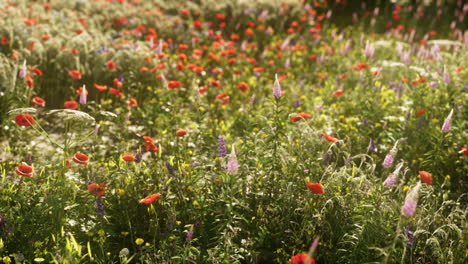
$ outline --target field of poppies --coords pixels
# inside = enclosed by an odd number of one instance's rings
[[[51,1],[4,0],[0,2],[0,259],[4,263],[135,263],[185,264],[218,263],[292,263],[467,263],[468,145],[467,121],[468,63],[468,4],[460,0],[370,1],[268,0],[200,0],[196,1],[92,0]]]

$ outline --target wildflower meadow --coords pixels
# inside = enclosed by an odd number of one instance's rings
[[[321,0],[0,0],[0,263],[75,263],[244,264],[397,263],[452,264],[468,263],[467,207],[468,203],[468,109],[468,2],[461,0],[395,0],[391,1]]]

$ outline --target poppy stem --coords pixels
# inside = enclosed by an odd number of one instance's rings
[[[386,254],[384,259],[382,263],[382,264],[386,264],[388,263],[388,259],[390,255],[391,255],[395,248],[398,237],[399,238],[401,231],[400,224],[401,226],[402,217],[400,214],[399,220],[397,224],[397,226],[394,239],[391,247],[389,252]]]
[[[41,135],[45,137],[50,143],[63,150],[64,148],[59,144],[50,138],[50,136],[42,127],[38,122],[35,122],[31,127],[37,132]]]

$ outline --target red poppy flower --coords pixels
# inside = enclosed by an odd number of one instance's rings
[[[242,82],[238,84],[237,88],[242,92],[247,92],[249,89],[249,87],[247,83],[243,82]]]
[[[196,28],[201,28],[202,26],[202,22],[200,20],[197,20],[193,21],[193,26]]]
[[[133,154],[129,153],[123,153],[122,155],[122,159],[126,161],[133,161],[135,160],[135,156]]]
[[[182,85],[180,81],[174,80],[170,80],[172,81],[168,81],[168,87],[172,89],[181,87],[181,85]]]
[[[370,65],[366,63],[362,62],[360,63],[359,63],[354,66],[353,66],[352,70],[355,71],[359,71],[370,68]]]
[[[76,101],[72,100],[70,101],[68,101],[64,102],[64,107],[67,109],[76,110],[78,107],[78,103]]]
[[[8,38],[4,37],[2,37],[1,40],[1,44],[4,45],[8,45],[9,43],[9,42]]]
[[[464,154],[468,157],[468,147],[463,147],[459,153],[463,153]]]
[[[419,171],[419,174],[422,181],[429,185],[433,184],[432,183],[432,176],[429,172],[425,171]]]
[[[39,97],[34,97],[32,100],[32,104],[42,107],[45,107],[46,102],[45,101],[45,100]]]
[[[131,108],[138,106],[138,103],[136,99],[134,98],[130,98],[130,99],[126,101],[127,105]]]
[[[78,152],[76,153],[75,154],[72,159],[73,161],[79,164],[87,165],[89,162],[89,157],[86,155]]]
[[[155,152],[159,150],[158,146],[157,148],[156,145],[153,143],[145,143],[146,151],[153,152]]]
[[[302,253],[294,256],[290,259],[290,264],[315,264],[315,260],[307,254],[306,253]]]
[[[338,97],[339,97],[345,92],[341,89],[338,90],[334,92],[333,91],[333,96]]]
[[[416,116],[420,116],[424,114],[426,111],[426,109],[422,109],[418,110],[415,114]]]
[[[82,78],[82,77],[81,73],[77,70],[73,70],[69,71],[68,75],[72,78],[77,80],[81,80]]]
[[[212,86],[220,88],[221,87],[221,83],[220,82],[216,80],[212,80],[210,83]]]
[[[70,50],[72,54],[76,56],[76,55],[80,54],[80,51],[76,49],[72,48]]]
[[[219,94],[214,98],[218,99],[222,99],[226,97],[227,95],[228,97],[228,93],[222,93],[220,94]]]
[[[96,88],[98,90],[102,92],[107,90],[107,86],[105,85],[101,85],[94,83],[94,88]]]
[[[28,74],[25,79],[26,79],[26,84],[28,87],[29,88],[33,88],[34,86],[34,81],[29,74]]]
[[[463,70],[464,68],[465,67],[461,66],[459,67],[453,71],[455,72],[453,73],[460,74]]]
[[[81,94],[83,90],[83,86],[80,86],[82,87],[78,87],[80,88],[76,90],[76,92],[78,95],[82,95]],[[86,95],[90,94],[89,93],[89,92],[86,88]]]
[[[118,97],[123,97],[123,93],[114,88],[111,87],[110,90],[111,93]]]
[[[188,132],[188,131],[184,129],[180,129],[176,131],[176,136],[179,137],[185,136]]]
[[[316,183],[308,182],[310,183],[306,183],[308,184],[306,185],[309,190],[315,194],[321,194],[325,193],[321,184],[320,183]]]
[[[32,116],[28,114],[18,114],[20,115],[16,115],[15,120],[16,123],[21,126],[32,126],[34,123],[35,122]]]
[[[145,144],[148,143],[154,144],[154,139],[150,138],[152,137],[147,136],[143,136],[143,140],[145,141]]]
[[[106,65],[108,69],[112,71],[116,69],[117,67],[117,66],[113,60],[110,60],[106,62]]]
[[[199,87],[198,92],[199,94],[203,94],[207,92],[208,90],[208,86],[204,85],[206,86],[203,86]]]
[[[153,152],[155,152],[159,150],[156,146],[153,139],[151,137],[147,136],[143,136],[143,138],[145,142],[144,144],[146,148],[146,151]]]
[[[318,74],[317,72],[317,77],[322,80],[326,80],[327,78],[328,77],[324,74],[320,72]]]
[[[104,183],[96,184],[98,183],[92,183],[88,185],[88,190],[91,195],[94,196],[98,197],[103,195],[105,193],[106,189],[106,184]]]
[[[39,68],[35,67],[36,68],[32,68],[31,71],[35,73],[36,75],[41,76],[43,75],[43,73]]]
[[[325,133],[323,133],[324,138],[328,141],[334,143],[338,141],[338,139],[331,136]]]
[[[113,81],[114,85],[119,89],[123,86],[123,83],[121,82],[116,78],[114,78]]]
[[[139,201],[139,203],[144,204],[150,204],[156,201],[160,198],[161,194],[159,193],[155,193],[157,194],[152,194],[146,197]]]
[[[310,119],[311,117],[312,116],[308,113],[304,112],[300,112],[296,114],[289,119],[293,122],[301,121],[299,120],[306,119]]]
[[[29,19],[25,19],[24,22],[26,25],[32,25],[30,26],[36,25],[36,20],[35,18],[31,18]]]
[[[15,171],[18,175],[26,177],[32,177],[33,170],[32,167],[28,166],[26,163],[22,163],[17,167]]]

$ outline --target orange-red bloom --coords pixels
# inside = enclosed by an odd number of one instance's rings
[[[34,97],[32,100],[32,104],[43,107],[45,107],[46,102],[45,101],[45,100],[39,97]]]
[[[369,69],[370,67],[370,65],[364,62],[360,62],[362,63],[359,63],[354,66],[353,66],[352,70],[355,71],[360,71],[365,69]]]
[[[290,264],[315,264],[315,260],[307,254],[306,253],[302,253],[294,256],[290,259]]]
[[[146,197],[139,201],[139,203],[146,204],[150,204],[156,201],[160,198],[161,194],[159,193],[155,193],[157,194],[152,194]]]
[[[463,153],[464,154],[468,157],[468,147],[463,147],[459,153]]]
[[[113,80],[114,85],[119,89],[123,86],[123,82],[120,82],[119,79],[115,78]]]
[[[432,176],[429,172],[425,171],[419,171],[419,174],[422,181],[429,185],[433,184],[432,183]]]
[[[127,105],[131,108],[138,106],[138,103],[136,99],[134,98],[130,98],[130,99],[126,101]]]
[[[228,97],[228,93],[224,92],[224,93],[219,94],[214,98],[218,99],[222,99],[226,97],[227,95]]]
[[[415,114],[416,116],[420,116],[424,114],[426,111],[426,109],[422,109],[418,110]]]
[[[33,88],[34,86],[34,81],[29,74],[28,74],[25,79],[26,79],[26,84],[28,87],[29,88]]]
[[[32,68],[31,71],[35,73],[36,75],[41,76],[43,75],[43,73],[39,68],[35,67],[36,68]]]
[[[338,141],[338,139],[331,136],[325,133],[323,133],[324,138],[328,141],[334,143]]]
[[[321,194],[325,193],[321,184],[320,183],[316,183],[308,182],[310,183],[306,183],[308,184],[306,185],[309,190],[315,194]]]
[[[72,159],[73,161],[79,164],[87,165],[89,162],[89,157],[86,155],[78,152],[76,153],[75,154]]]
[[[82,78],[82,77],[81,73],[77,70],[73,70],[69,71],[68,75],[72,78],[77,80],[81,80]]]
[[[114,95],[118,97],[123,97],[123,93],[112,87],[110,88],[110,92]]]
[[[311,117],[312,116],[308,113],[304,112],[300,112],[296,114],[289,119],[293,122],[301,121],[299,120],[306,119],[310,119]]]
[[[146,151],[154,152],[159,150],[156,146],[153,139],[151,137],[147,136],[143,136],[143,138],[145,142]]]
[[[174,80],[170,80],[172,81],[168,81],[168,87],[172,89],[181,87],[181,85],[182,85],[180,81]]]
[[[76,92],[78,95],[82,95],[81,94],[83,90],[83,86],[80,86],[82,87],[78,87],[80,88],[76,90]],[[89,93],[89,92],[86,88],[85,92],[86,90],[86,95],[90,94]]]
[[[110,61],[107,61],[106,65],[108,69],[112,71],[116,69],[117,67],[117,65],[112,60],[108,60]]]
[[[135,156],[133,154],[129,153],[123,153],[122,155],[122,159],[126,161],[133,161],[135,160]]]
[[[247,83],[243,82],[242,82],[238,84],[237,88],[242,92],[247,92],[249,89],[249,85]]]
[[[72,100],[70,101],[68,101],[64,102],[64,107],[67,109],[76,110],[78,107],[78,103],[76,101]]]
[[[185,136],[188,132],[188,131],[184,129],[180,129],[176,131],[176,136],[179,137]]]
[[[16,123],[21,126],[32,126],[34,123],[35,122],[32,116],[28,114],[18,114],[20,115],[16,115],[15,120]]]
[[[105,85],[101,85],[94,83],[94,88],[96,88],[98,90],[102,92],[107,90],[107,86]]]
[[[339,97],[345,92],[341,89],[338,90],[333,92],[333,96],[338,97]]]
[[[106,184],[104,183],[96,184],[98,183],[92,183],[88,185],[88,190],[91,195],[94,196],[98,197],[103,195],[105,193],[106,189]]]
[[[33,170],[32,167],[28,166],[26,163],[22,163],[17,167],[15,171],[18,175],[26,177],[32,177]]]

